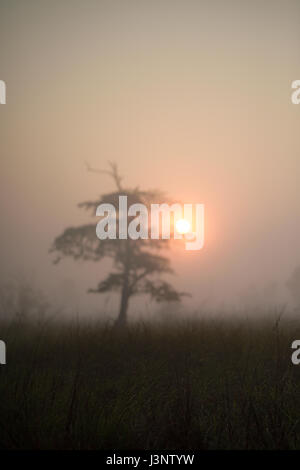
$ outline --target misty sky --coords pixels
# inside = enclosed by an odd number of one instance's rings
[[[109,160],[116,161],[127,185],[162,189],[174,198],[185,202],[204,203],[206,207],[206,240],[204,250],[198,253],[181,251],[172,256],[177,275],[174,279],[176,285],[193,293],[193,306],[202,302],[237,303],[245,292],[266,289],[272,281],[280,284],[279,300],[286,298],[285,282],[300,261],[300,213],[299,209],[300,149],[299,131],[300,107],[291,104],[291,82],[300,78],[300,2],[288,0],[240,1],[144,0],[55,0],[0,0],[0,78],[7,83],[7,105],[0,107],[1,186],[0,213],[1,219],[0,274],[3,281],[20,274],[33,279],[46,292],[69,296],[83,312],[100,304],[106,299],[85,294],[86,288],[95,286],[104,276],[108,265],[81,264],[70,261],[54,266],[48,253],[53,239],[67,227],[89,221],[89,215],[77,209],[77,204],[114,189],[109,177],[86,172],[84,161],[103,169]]]

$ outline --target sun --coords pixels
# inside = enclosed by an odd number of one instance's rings
[[[179,234],[185,234],[189,232],[191,227],[189,222],[185,219],[179,219],[176,223],[176,229]]]

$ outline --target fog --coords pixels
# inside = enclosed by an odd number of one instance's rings
[[[50,2],[2,0],[0,6],[0,79],[5,81],[7,89],[6,105],[0,105],[1,186],[0,213],[1,218],[0,271],[1,283],[26,281],[42,291],[50,301],[64,307],[65,312],[114,314],[119,301],[117,296],[87,294],[87,288],[96,286],[109,270],[110,262],[88,263],[66,260],[55,266],[48,251],[54,239],[67,227],[90,222],[89,214],[79,209],[77,204],[113,190],[113,181],[107,176],[86,171],[85,161],[97,168],[106,168],[109,160],[116,162],[127,186],[162,190],[175,200],[205,204],[205,247],[197,253],[175,248],[169,252],[176,273],[173,283],[193,295],[182,304],[188,309],[245,305],[296,305],[287,284],[295,268],[300,265],[299,132],[300,106],[291,104],[291,82],[300,78],[299,47],[300,3],[295,1],[141,1],[130,0],[96,1],[59,0]],[[131,303],[132,316],[154,308],[144,296]]]

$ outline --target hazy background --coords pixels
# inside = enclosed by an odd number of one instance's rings
[[[48,251],[54,238],[66,227],[89,221],[89,216],[77,208],[77,203],[97,196],[113,188],[110,178],[86,172],[84,160],[97,167],[105,169],[107,160],[116,160],[128,186],[163,189],[176,200],[206,204],[206,246],[200,253],[181,251],[172,255],[177,275],[174,284],[194,294],[188,305],[195,307],[201,304],[228,305],[251,301],[290,302],[285,283],[300,260],[300,213],[299,209],[300,145],[299,134],[300,106],[291,105],[291,82],[300,78],[299,46],[300,42],[300,4],[298,0],[266,1],[134,0],[84,1],[0,0],[0,78],[7,83],[7,106],[0,106],[0,147],[1,151],[0,212],[1,221],[0,276],[2,282],[19,277],[29,279],[53,299],[85,313],[113,305],[109,296],[86,295],[86,290],[104,277],[107,264],[76,263],[68,260],[57,266],[53,266]]]

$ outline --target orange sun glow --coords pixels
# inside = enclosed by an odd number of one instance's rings
[[[189,222],[185,219],[179,219],[176,223],[176,229],[179,234],[185,234],[189,232],[191,227]]]

